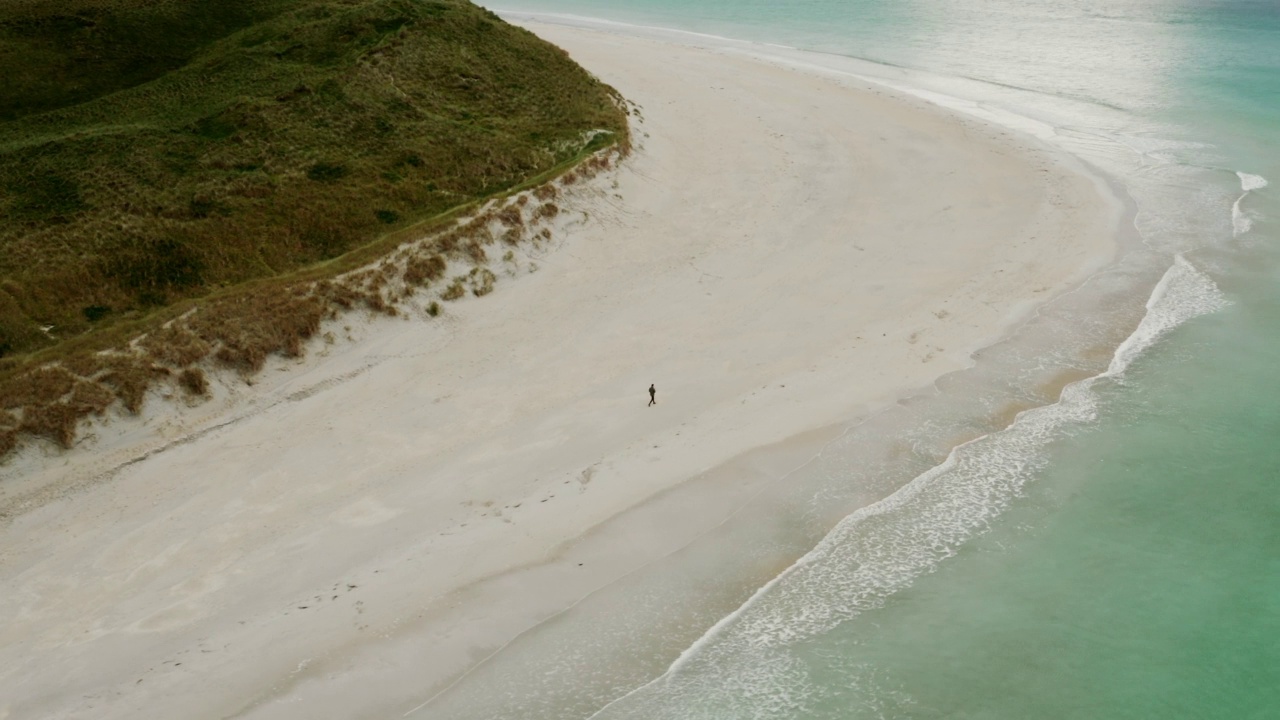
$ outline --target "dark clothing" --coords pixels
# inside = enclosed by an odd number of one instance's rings
[[[656,404],[656,391],[655,386],[651,384],[649,391],[651,398],[649,405],[651,406]]]

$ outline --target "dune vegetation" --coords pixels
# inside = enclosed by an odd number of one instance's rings
[[[357,303],[381,310],[369,283],[342,285],[329,279],[380,259],[406,240],[453,223],[460,210],[550,178],[590,156],[599,168],[602,148],[626,149],[626,109],[620,98],[555,47],[463,0],[9,0],[0,11],[0,171],[0,456],[25,432],[71,444],[79,418],[118,403],[135,412],[154,377],[166,376],[196,395],[208,388],[198,364],[207,359],[243,369],[260,367],[265,354],[295,352],[328,312]],[[450,232],[393,263],[403,288],[425,285],[453,255],[482,259],[496,216]],[[528,210],[555,214],[553,202]]]

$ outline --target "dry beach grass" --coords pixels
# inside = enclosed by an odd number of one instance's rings
[[[528,203],[531,196],[552,197],[562,179],[553,179],[529,190],[502,197],[440,229],[386,250],[387,255],[369,265],[325,279],[276,279],[196,304],[171,320],[152,320],[156,327],[115,347],[79,349],[51,362],[7,370],[0,379],[0,460],[22,442],[23,437],[50,439],[65,449],[74,445],[79,425],[93,416],[100,416],[117,402],[131,415],[140,413],[149,390],[156,383],[172,383],[196,397],[206,394],[205,368],[235,370],[248,379],[261,370],[269,356],[300,357],[325,320],[334,320],[344,313],[360,311],[396,316],[404,302],[440,283],[449,267],[472,267],[433,292],[442,301],[456,301],[469,292],[478,298],[491,292],[498,277],[483,264],[491,261],[486,250],[500,240],[510,247],[547,238],[543,223],[555,217],[554,205]],[[628,150],[624,143],[591,154],[573,171],[577,175],[590,176],[612,167]],[[433,317],[440,309],[433,301],[426,310]]]

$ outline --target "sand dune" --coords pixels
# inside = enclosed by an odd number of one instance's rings
[[[551,25],[530,26],[639,105],[636,153],[617,172],[577,188],[564,204],[555,244],[516,263],[491,295],[449,305],[443,318],[338,322],[339,342],[298,363],[278,363],[253,387],[228,391],[201,409],[103,427],[86,446],[63,456],[32,453],[0,468],[0,503],[20,495],[39,499],[4,527],[0,545],[0,718],[271,718],[399,716],[413,709],[523,630],[719,522],[733,507],[710,501],[609,533],[611,519],[742,453],[867,414],[959,367],[1044,300],[1075,285],[1111,256],[1119,206],[1093,180],[1035,142],[850,79],[807,72],[746,55]],[[657,406],[647,407],[650,382],[657,386]]]

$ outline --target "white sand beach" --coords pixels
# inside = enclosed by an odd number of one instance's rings
[[[12,515],[0,529],[0,718],[289,718],[432,717],[414,710],[524,631],[644,565],[656,562],[731,515],[742,497],[797,464],[840,423],[866,417],[970,362],[971,353],[997,340],[1039,304],[1076,286],[1113,256],[1121,208],[1100,182],[1037,141],[847,77],[813,72],[737,52],[702,49],[623,34],[533,23],[528,25],[639,106],[635,154],[565,199],[554,245],[498,283],[492,295],[448,304],[441,318],[345,319],[301,362],[276,361],[256,383],[179,413],[153,397],[146,422],[116,419],[66,454],[38,448],[0,467],[0,509]],[[716,478],[701,500],[634,514],[694,477]]]

